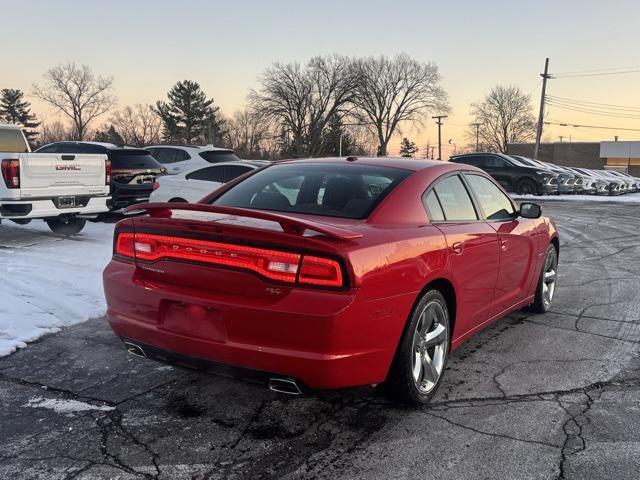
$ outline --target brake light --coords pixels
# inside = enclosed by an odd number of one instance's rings
[[[12,189],[16,189],[20,188],[20,163],[19,159],[3,159],[0,165],[1,173],[7,188]]]
[[[159,187],[160,189],[160,184],[157,180],[153,182],[152,189],[154,191],[158,189]]]
[[[111,181],[112,171],[111,161],[107,159],[105,161],[105,185],[110,185]]]
[[[114,255],[149,262],[167,259],[187,260],[200,263],[232,267],[252,271],[270,279],[292,284],[296,283],[314,286],[342,287],[343,283],[341,266],[337,261],[315,256],[305,256],[295,253],[180,237],[140,233],[122,232],[117,234]]]
[[[339,263],[334,260],[320,257],[310,256],[304,256],[302,262],[299,277],[299,282],[303,284],[317,285],[320,286],[341,287],[343,285],[342,270]]]

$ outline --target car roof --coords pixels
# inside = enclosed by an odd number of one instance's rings
[[[124,150],[139,151],[147,151],[143,148],[133,147],[125,145],[119,145],[111,143],[106,142],[86,141],[56,141],[42,146],[39,149],[43,148],[48,146],[61,144],[82,145],[91,145],[101,147],[107,150],[120,151]]]
[[[235,152],[231,149],[222,147],[217,147],[213,145],[208,145],[186,144],[158,144],[154,145],[151,145],[145,148],[159,148],[163,147],[168,148],[175,148],[192,149],[204,152],[205,151],[212,151],[231,152],[231,153]]]
[[[11,129],[22,130],[23,128],[23,126],[21,125],[4,123],[0,123],[0,128],[7,129]]]
[[[212,167],[225,166],[231,165],[232,166],[249,166],[257,169],[269,164],[273,162],[261,160],[254,161],[248,160],[239,160],[237,161],[221,162],[205,165],[201,165],[187,170],[182,172],[177,175],[171,175],[167,177],[169,178],[174,177],[181,178],[194,172]]]
[[[407,170],[416,171],[431,167],[441,165],[445,165],[449,162],[424,159],[418,159],[402,157],[353,157],[330,157],[306,159],[296,159],[282,160],[276,163],[281,164],[313,163],[320,164],[355,164],[386,167],[393,167]],[[459,164],[455,164],[457,168],[461,166]]]

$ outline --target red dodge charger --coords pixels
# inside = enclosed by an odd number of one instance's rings
[[[103,273],[110,325],[133,354],[209,372],[268,383],[270,389],[286,393],[377,384],[401,400],[416,404],[428,402],[440,384],[449,354],[471,336],[508,313],[526,306],[539,313],[549,309],[555,290],[559,248],[558,235],[553,221],[541,216],[541,207],[527,202],[517,206],[493,179],[475,167],[438,161],[353,157],[279,162],[237,178],[197,203],[143,204],[130,207],[130,213],[147,212],[116,224],[113,258]]]

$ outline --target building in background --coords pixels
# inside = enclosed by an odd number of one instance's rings
[[[605,141],[601,142],[561,142],[541,143],[538,158],[539,160],[560,165],[596,169],[614,169],[628,172],[632,175],[640,177],[640,141]],[[508,154],[533,157],[534,143],[513,143],[508,145]]]

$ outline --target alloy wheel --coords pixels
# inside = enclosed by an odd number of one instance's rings
[[[415,384],[419,391],[424,394],[431,392],[436,385],[442,373],[446,357],[448,340],[447,336],[446,317],[442,305],[435,300],[425,305],[416,324],[413,339],[412,373]]]
[[[557,276],[557,257],[555,254],[555,250],[550,250],[545,259],[542,288],[542,296],[545,308],[549,308],[551,304],[555,291]]]

